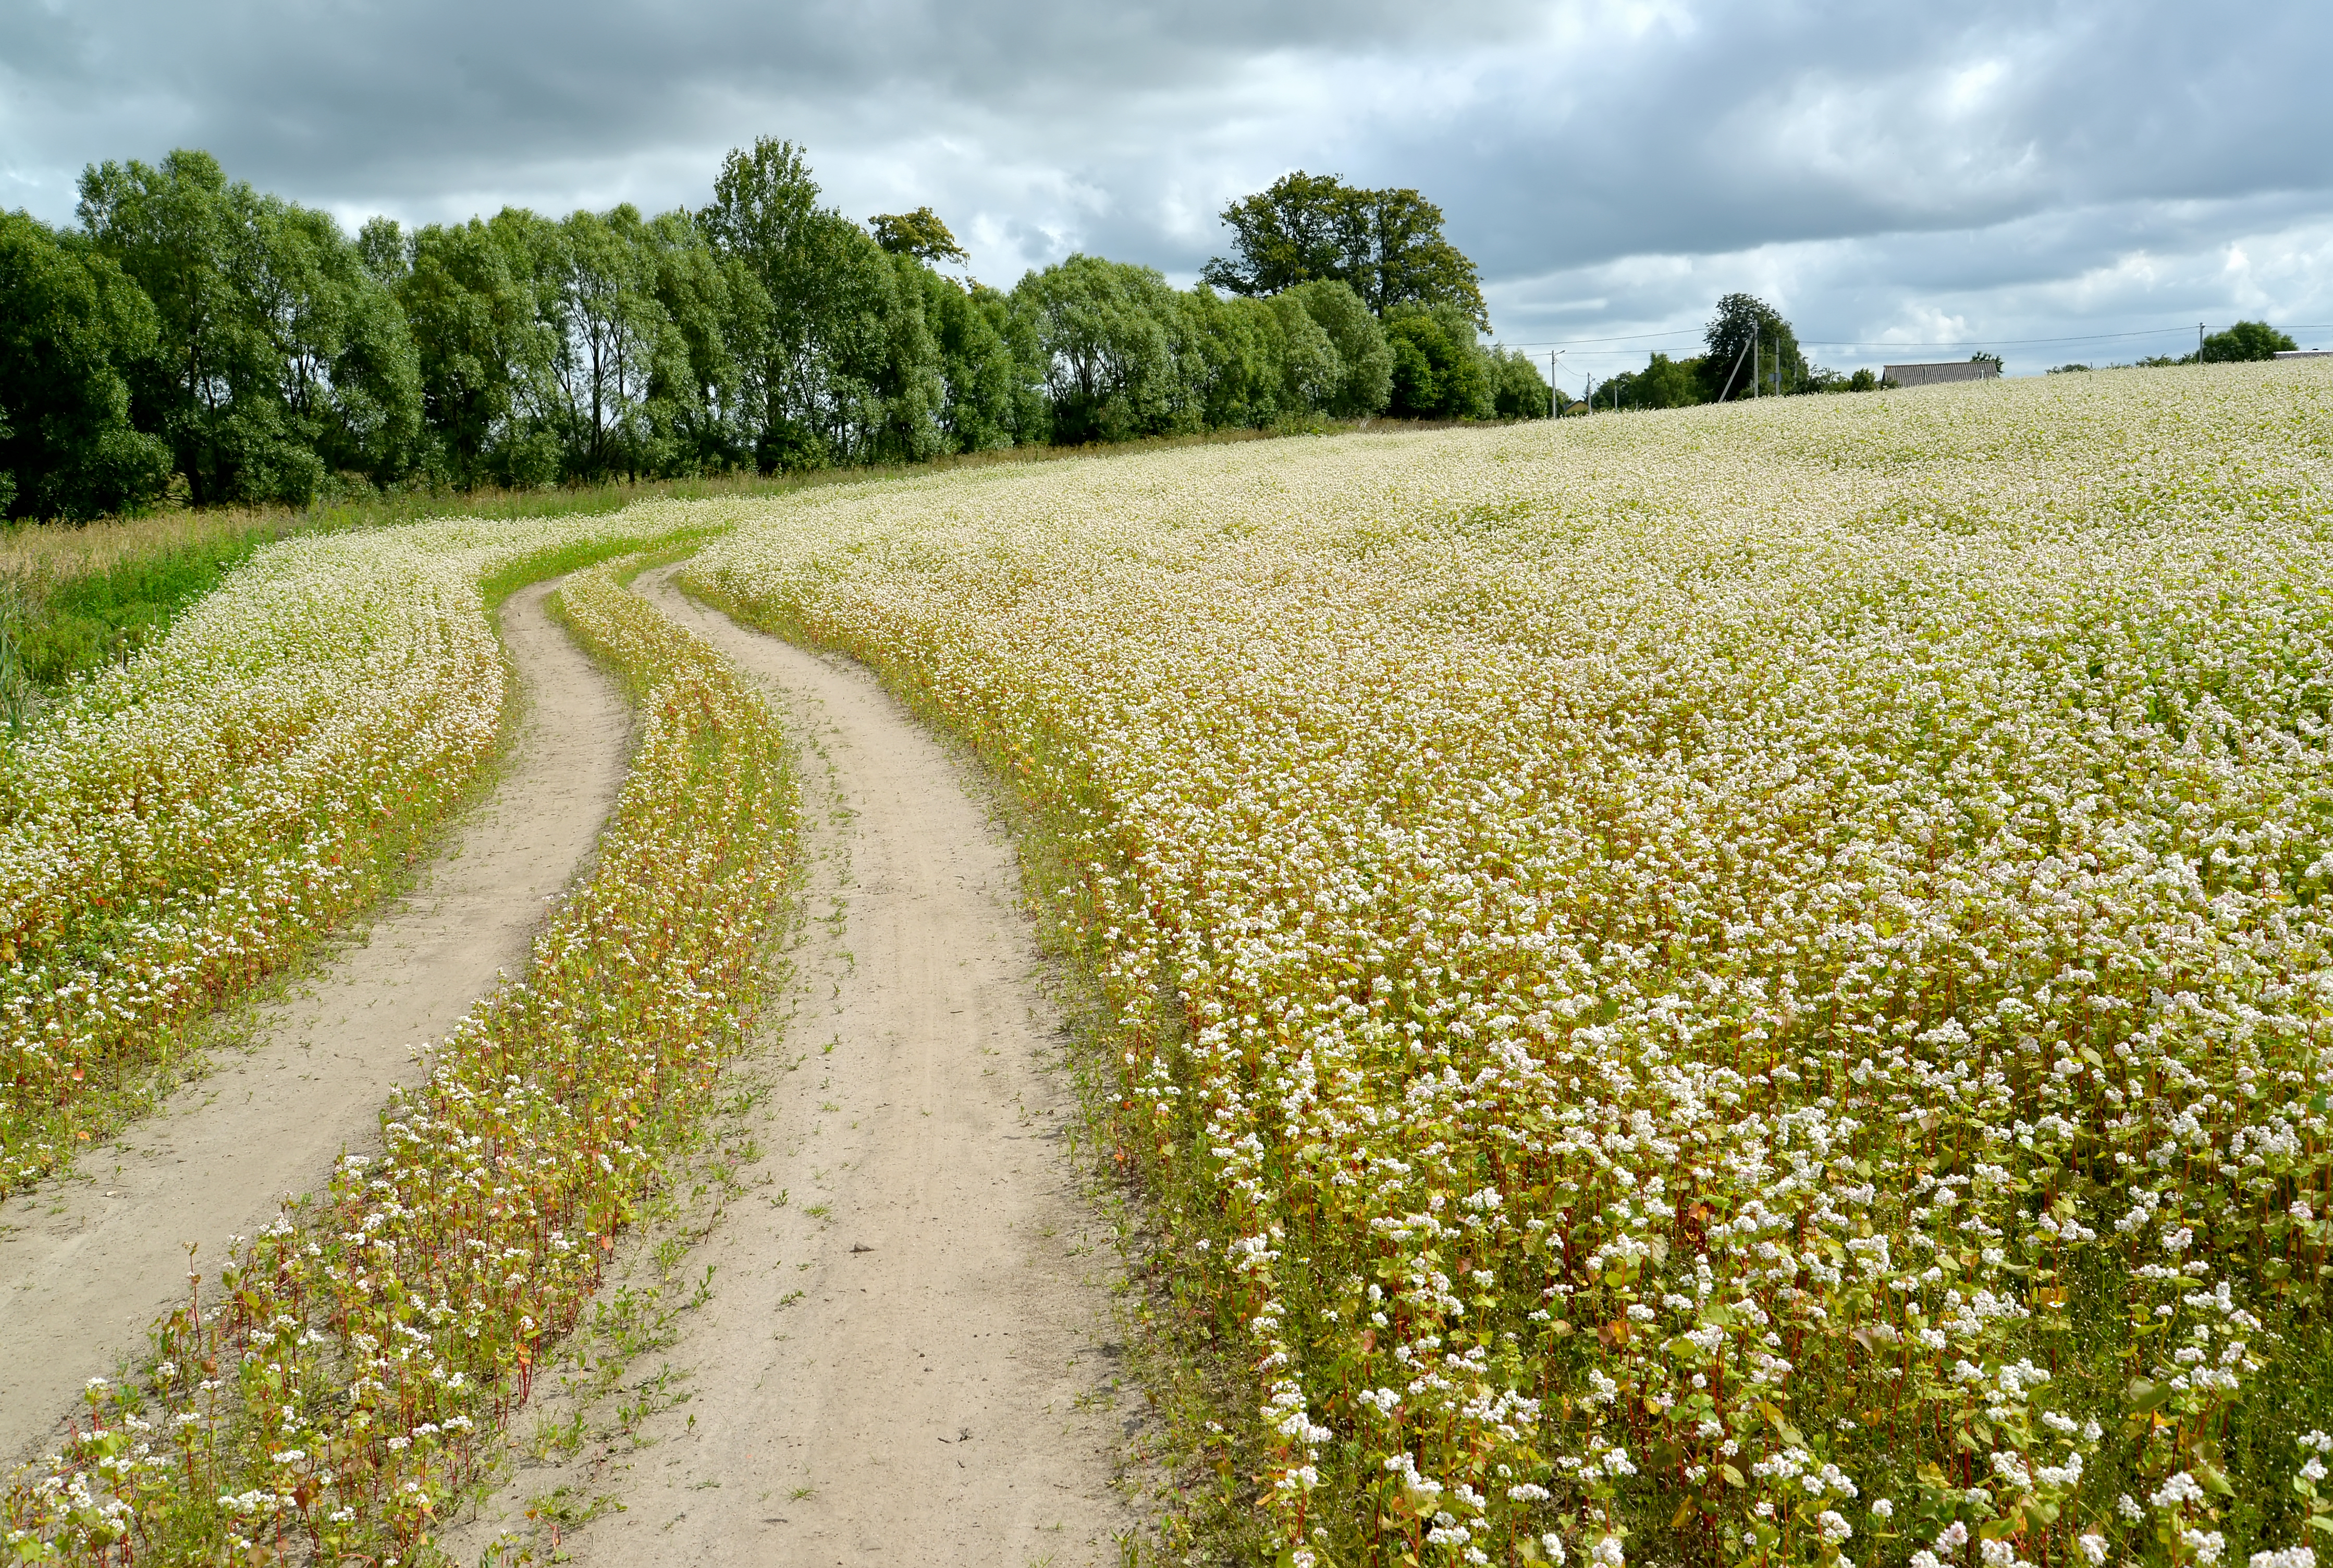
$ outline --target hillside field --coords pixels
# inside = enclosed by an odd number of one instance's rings
[[[500,702],[481,599],[518,567],[704,542],[677,581],[742,623],[861,659],[926,721],[963,739],[1019,802],[1031,905],[1095,996],[1093,1135],[1146,1216],[1152,1331],[1232,1390],[1201,1463],[1255,1554],[1295,1567],[1509,1563],[2308,1568],[2333,1534],[2333,372],[2280,364],[2119,372],[1426,433],[1274,440],[636,508],[492,546],[478,524],[274,546],[120,672],[79,688],[6,754],[0,890],[12,888],[0,1184],[46,1180],[85,1128],[117,1122],[195,1008],[369,894],[376,858],[454,800],[490,752]],[[658,717],[591,884],[557,917],[531,981],[482,1009],[422,1092],[384,1112],[388,1153],[242,1253],[240,1294],[165,1325],[163,1371],[91,1399],[108,1428],[7,1496],[11,1548],[26,1560],[192,1561],[304,1542],[320,1562],[413,1558],[599,1277],[599,1256],[720,1076],[794,841],[769,711],[608,569],[567,590],[573,623]],[[242,794],[226,831],[187,790],[145,798],[181,753]],[[84,995],[106,999],[87,1060],[60,1048]]]
[[[706,548],[689,579],[740,615],[863,658],[1013,780],[1066,845],[1051,916],[1107,986],[1117,1139],[1152,1177],[1181,1300],[1253,1380],[1263,1507],[1288,1561],[1303,1562],[2216,1563],[2318,1543],[2333,1383],[2327,1325],[2333,794],[2325,774],[2333,679],[2333,378],[2281,366],[2086,377],[1408,438],[1265,446],[876,490],[773,510]]]

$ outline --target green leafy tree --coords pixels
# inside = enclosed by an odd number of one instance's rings
[[[754,430],[741,348],[756,342],[766,329],[767,303],[738,261],[718,255],[692,215],[676,210],[651,219],[642,231],[654,300],[662,315],[648,404],[658,472],[670,476],[725,472],[751,463]]]
[[[1024,382],[1035,379],[1015,350],[1009,303],[993,290],[970,289],[926,269],[921,275],[925,318],[938,354],[942,398],[936,416],[946,449],[964,452],[1003,448],[1029,438],[1032,414],[1042,409],[1042,399],[1032,393],[1023,400]]]
[[[820,234],[831,225],[818,205],[820,193],[802,150],[787,141],[762,137],[749,149],[731,150],[715,184],[713,203],[697,216],[710,240],[723,255],[736,261],[767,302],[766,327],[747,361],[748,391],[759,403],[755,437],[756,461],[763,469],[812,467],[829,460],[825,444],[816,431],[821,390],[813,384],[820,322],[819,276]]]
[[[257,307],[278,361],[281,399],[289,427],[328,472],[374,486],[389,484],[411,470],[423,448],[423,413],[418,359],[408,322],[394,293],[329,215],[263,196],[252,209],[263,264],[254,272]]]
[[[1184,363],[1188,332],[1182,299],[1154,269],[1080,255],[1023,278],[1013,295],[1036,323],[1055,441],[1071,445],[1199,428],[1201,391]]]
[[[2291,351],[2298,347],[2294,339],[2262,322],[2241,321],[2226,330],[2208,335],[2202,341],[2201,356],[2203,362],[2247,361],[2271,360],[2280,351]]]
[[[1810,369],[1789,322],[1770,305],[1750,294],[1736,293],[1723,297],[1705,332],[1705,348],[1699,372],[1702,391],[1709,400],[1805,390],[1810,380]],[[1749,352],[1754,341],[1758,362],[1752,364]]]
[[[1488,329],[1488,315],[1475,265],[1443,236],[1443,211],[1413,188],[1365,189],[1346,185],[1337,176],[1315,177],[1300,170],[1276,180],[1270,188],[1226,206],[1220,217],[1233,230],[1235,256],[1213,260],[1202,270],[1202,282],[1243,295],[1272,295],[1318,279],[1337,279],[1349,284],[1374,313],[1382,318],[1398,305],[1454,305],[1479,328]]]
[[[0,214],[0,511],[13,516],[82,520],[140,507],[160,496],[169,471],[169,452],[160,440],[136,428],[131,419],[130,390],[120,368],[150,355],[157,335],[152,304],[110,262],[23,213]]]
[[[1347,283],[1334,277],[1293,285],[1283,296],[1297,301],[1321,329],[1339,356],[1339,378],[1321,406],[1323,411],[1339,418],[1363,418],[1381,412],[1388,406],[1392,389],[1392,354],[1382,325]]]
[[[420,377],[403,315],[389,290],[331,217],[228,182],[209,154],[179,149],[154,167],[136,161],[93,166],[82,175],[80,218],[92,245],[138,284],[156,307],[156,351],[131,377],[134,417],[168,440],[197,504],[227,500],[310,501],[339,469],[380,483],[399,476],[416,457],[421,431]]]
[[[1387,316],[1386,333],[1392,358],[1390,412],[1402,418],[1488,418],[1495,413],[1488,356],[1476,344],[1474,320],[1455,305],[1445,303],[1432,306],[1408,305],[1397,307]]]
[[[1235,296],[1226,299],[1204,284],[1181,298],[1177,308],[1188,350],[1177,370],[1192,383],[1200,421],[1211,428],[1268,425],[1281,412],[1284,342],[1277,318],[1271,316],[1267,301]]]
[[[944,222],[926,205],[908,214],[877,215],[869,225],[878,245],[888,253],[908,255],[927,264],[943,261],[963,263],[969,258]]]
[[[756,460],[765,468],[814,467],[834,462],[915,459],[938,449],[946,438],[940,420],[948,399],[938,345],[925,320],[921,263],[907,249],[893,255],[858,225],[819,205],[819,190],[799,148],[766,138],[730,154],[715,186],[715,201],[697,217],[718,251],[737,260],[768,301],[767,329],[748,362],[748,385],[762,407]]]
[[[493,482],[523,487],[551,482],[559,470],[555,436],[536,428],[530,416],[548,402],[558,341],[553,325],[537,310],[534,253],[556,245],[544,222],[523,209],[506,208],[492,221],[427,226],[415,233],[397,287],[416,345],[425,418],[444,477],[461,487]]]
[[[1675,409],[1707,401],[1704,390],[1704,360],[1693,357],[1673,361],[1666,353],[1651,353],[1647,368],[1631,377],[1623,400],[1627,406],[1647,409]]]
[[[163,436],[197,505],[292,488],[302,478],[312,491],[322,473],[297,475],[285,486],[280,450],[286,443],[271,400],[277,371],[265,331],[252,307],[251,273],[256,269],[247,210],[257,199],[245,188],[230,188],[217,162],[206,153],[179,149],[154,167],[135,160],[90,168],[82,177],[79,217],[99,254],[116,264],[146,293],[157,311],[157,351],[131,373],[133,409],[140,425]]]
[[[1495,347],[1490,351],[1488,370],[1492,390],[1493,409],[1496,417],[1506,419],[1531,419],[1550,418],[1553,412],[1552,390],[1528,354]]]

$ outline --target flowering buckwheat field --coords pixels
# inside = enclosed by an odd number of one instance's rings
[[[139,1387],[92,1387],[83,1435],[0,1501],[13,1561],[392,1563],[427,1555],[431,1517],[493,1457],[502,1420],[527,1394],[539,1348],[571,1326],[597,1281],[610,1238],[665,1155],[706,1110],[723,1057],[749,1018],[762,983],[767,921],[792,864],[794,795],[773,722],[763,701],[716,657],[665,621],[602,567],[562,592],[569,624],[644,695],[640,746],[587,884],[559,909],[523,981],[479,1006],[445,1043],[429,1081],[383,1112],[383,1153],[344,1159],[328,1192],[243,1246],[209,1299],[196,1297],[157,1328],[158,1363]]]
[[[830,493],[769,508],[700,557],[700,589],[763,624],[854,651],[981,747],[1045,814],[1080,871],[1051,912],[1103,977],[1121,1150],[1148,1165],[1180,1276],[1255,1380],[1268,1523],[1288,1563],[1652,1563],[2301,1565],[2333,1523],[2328,1088],[2333,1088],[2333,377],[2280,365],[2103,375],[1472,432],[1215,449]]]
[[[452,523],[274,546],[187,615],[154,649],[73,690],[0,755],[0,1195],[39,1178],[140,1104],[150,1070],[169,1058],[188,1022],[377,897],[401,849],[461,799],[493,747],[504,703],[504,668],[482,610],[482,584],[545,574],[556,565],[637,547],[646,538],[636,518],[515,524]]]

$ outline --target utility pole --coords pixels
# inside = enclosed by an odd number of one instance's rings
[[[1753,399],[1762,395],[1761,385],[1762,379],[1762,360],[1759,344],[1759,329],[1754,321],[1752,342],[1752,360]]]
[[[2203,362],[2204,347],[2205,329],[2204,323],[2198,322],[2198,347],[2197,361],[2199,364]]]
[[[1554,417],[1556,411],[1554,397],[1557,374],[1557,362],[1560,357],[1560,351],[1551,350],[1549,357],[1550,361],[1549,379],[1551,392],[1551,418]]]

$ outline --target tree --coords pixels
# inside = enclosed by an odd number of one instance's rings
[[[760,402],[755,443],[757,464],[765,470],[817,465],[825,458],[822,442],[812,433],[811,406],[818,400],[810,382],[817,322],[816,266],[812,255],[820,223],[819,191],[801,150],[786,141],[763,137],[749,149],[732,149],[715,184],[715,200],[697,216],[710,240],[725,256],[734,258],[767,303],[767,328],[746,365],[751,394]]]
[[[547,430],[538,431],[529,415],[548,402],[556,346],[555,331],[538,311],[534,257],[543,220],[523,209],[506,208],[493,220],[422,228],[409,241],[409,259],[397,290],[415,340],[425,418],[446,478],[465,488],[491,481],[521,487],[552,482],[558,476],[557,445]],[[538,243],[546,249],[555,247],[555,236],[546,233]]]
[[[1391,399],[1392,355],[1383,327],[1349,285],[1340,279],[1326,278],[1294,285],[1282,296],[1297,301],[1322,330],[1338,356],[1341,374],[1321,407],[1323,411],[1339,418],[1364,418],[1383,411]]]
[[[151,354],[157,332],[151,303],[110,262],[22,213],[0,216],[0,515],[82,520],[140,507],[160,495],[170,467],[166,444],[133,427],[129,387],[120,367]]]
[[[1035,322],[1051,413],[1053,439],[1069,445],[1195,429],[1201,424],[1200,392],[1183,361],[1189,345],[1182,299],[1154,269],[1080,255],[1023,278],[1013,295]]]
[[[1392,358],[1392,392],[1389,412],[1407,418],[1487,418],[1494,413],[1488,358],[1475,344],[1474,322],[1454,304],[1443,303],[1431,306],[1402,305],[1389,314],[1385,329]]]
[[[754,433],[741,349],[758,341],[766,325],[767,303],[737,260],[715,253],[699,224],[683,209],[651,218],[642,232],[650,275],[649,289],[662,318],[647,405],[658,472],[677,475],[727,471],[751,461]]]
[[[870,229],[879,247],[893,255],[907,255],[927,264],[941,261],[963,263],[969,258],[946,226],[927,205],[905,215],[878,215],[870,221]]]
[[[412,468],[422,445],[422,408],[418,361],[408,325],[393,293],[330,215],[262,196],[251,209],[260,263],[252,274],[258,313],[278,362],[280,397],[289,431],[313,454],[326,474],[348,476],[360,486],[389,484]]]
[[[1233,230],[1236,259],[1215,258],[1202,270],[1202,282],[1243,295],[1274,294],[1314,280],[1342,280],[1381,319],[1399,304],[1454,304],[1478,327],[1487,329],[1488,316],[1475,265],[1443,236],[1443,210],[1411,188],[1364,189],[1345,185],[1338,176],[1315,177],[1300,170],[1282,178],[1265,191],[1231,203],[1220,216]]]
[[[1543,418],[1553,415],[1553,391],[1528,354],[1494,347],[1489,354],[1493,407],[1496,417],[1508,419]]]
[[[1040,387],[1034,326],[1013,309],[1010,300],[994,289],[966,286],[926,269],[921,274],[925,317],[937,349],[942,394],[936,418],[947,449],[965,452],[1000,448],[1046,438],[1051,428]]]
[[[2203,362],[2229,362],[2272,360],[2279,351],[2291,351],[2298,347],[2294,339],[2262,322],[2241,321],[2229,328],[2203,338],[2200,355]]]
[[[228,181],[210,154],[178,149],[158,165],[106,163],[83,172],[80,214],[90,242],[142,289],[157,309],[157,352],[131,375],[133,417],[168,441],[195,502],[268,500],[304,505],[322,490],[335,464],[359,467],[374,480],[394,476],[410,461],[418,430],[418,386],[400,312],[331,218]]]
[[[1692,357],[1673,361],[1666,353],[1651,353],[1647,368],[1634,376],[1623,399],[1631,407],[1652,409],[1675,409],[1707,401],[1703,390],[1704,360]]]
[[[1804,390],[1810,380],[1810,370],[1789,323],[1772,307],[1747,293],[1733,293],[1720,299],[1715,318],[1707,325],[1700,372],[1701,387],[1709,400]],[[1748,352],[1754,340],[1758,363],[1752,364]]]

